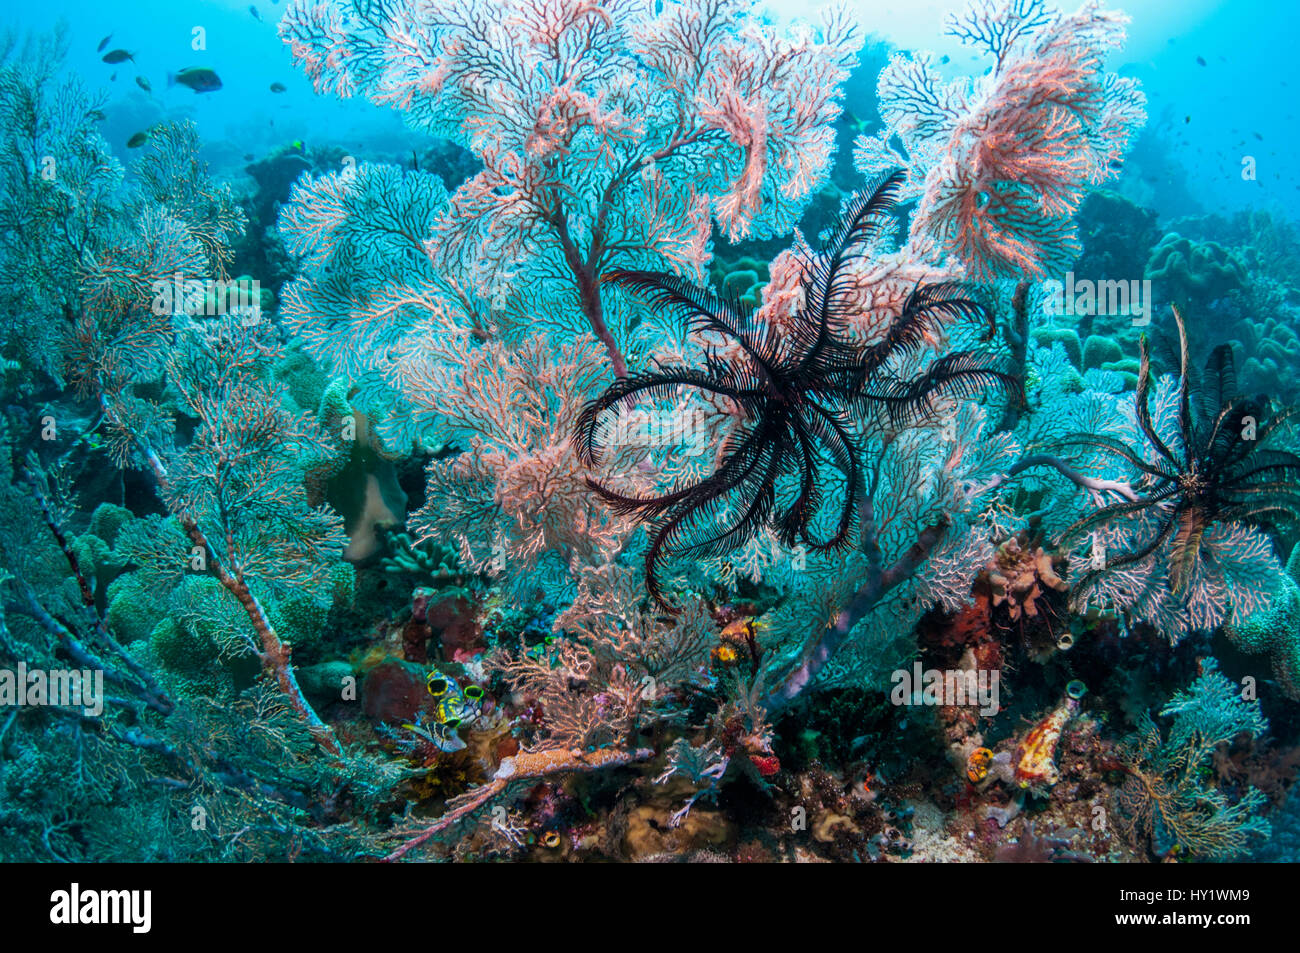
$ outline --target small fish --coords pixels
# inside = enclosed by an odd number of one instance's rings
[[[145,77],[141,76],[136,76],[135,81],[139,88],[147,93],[151,93],[152,90],[151,85]]]
[[[263,20],[255,5],[250,5],[248,9],[253,18],[259,21],[259,22]]]
[[[249,153],[243,156],[244,161],[249,162],[254,161],[254,154]]]
[[[1191,121],[1191,116],[1187,115],[1184,120],[1185,124],[1189,124]]]
[[[288,88],[283,84],[278,82],[274,82],[269,86],[271,93],[284,93]]]
[[[123,49],[118,48],[111,51],[102,57],[102,61],[109,64],[117,64],[129,60],[134,62],[134,58],[133,54]]]
[[[940,59],[940,64],[948,64],[950,61],[950,55],[944,54]]]
[[[110,82],[115,82],[117,77],[117,75],[115,71],[110,77]]]
[[[1200,56],[1196,56],[1196,61],[1199,65],[1203,67],[1208,66],[1204,58]]]
[[[112,37],[111,33],[104,37],[99,43],[97,47],[97,52],[102,52],[108,44]]]
[[[133,149],[143,146],[149,140],[149,134],[145,131],[141,131],[132,135],[127,141],[127,147]]]
[[[205,93],[222,89],[222,82],[214,70],[203,67],[190,67],[173,74],[168,73],[168,87],[180,84],[192,89],[196,93]]]
[[[1261,134],[1257,132],[1253,132],[1253,137],[1260,141],[1263,141],[1263,138]]]
[[[103,121],[106,119],[106,115],[100,110],[96,109],[92,109],[87,114],[88,118],[97,121]]]

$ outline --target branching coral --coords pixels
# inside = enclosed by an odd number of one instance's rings
[[[344,539],[339,518],[331,512],[306,506],[302,462],[327,454],[328,446],[305,417],[293,418],[281,404],[278,390],[267,386],[259,374],[272,352],[257,331],[225,318],[208,328],[184,330],[164,364],[166,376],[179,395],[180,405],[201,422],[193,440],[181,447],[146,436],[171,430],[169,415],[149,400],[106,391],[102,379],[89,378],[83,386],[95,388],[121,464],[143,465],[153,473],[167,506],[176,514],[192,546],[190,560],[193,570],[209,569],[244,610],[255,634],[250,644],[296,710],[329,748],[337,750],[337,742],[300,692],[289,659],[289,648],[277,633],[257,592],[272,596],[290,584],[311,586],[326,579],[328,561],[340,558]],[[83,321],[78,345],[93,358],[92,369],[115,366],[112,343],[97,339]]]
[[[1202,674],[1187,691],[1176,693],[1161,711],[1161,717],[1173,716],[1173,723],[1166,737],[1149,715],[1144,715],[1138,734],[1129,740],[1124,755],[1128,776],[1116,799],[1127,833],[1142,839],[1160,856],[1174,852],[1207,859],[1230,860],[1248,851],[1256,838],[1269,836],[1269,822],[1257,814],[1265,801],[1264,795],[1252,787],[1234,801],[1224,792],[1206,785],[1203,776],[1217,747],[1244,732],[1256,737],[1268,729],[1257,702],[1244,700],[1238,687],[1218,671],[1214,658],[1202,659]]]
[[[151,472],[168,507],[177,515],[191,546],[191,569],[212,572],[247,615],[260,658],[296,710],[332,751],[338,744],[297,688],[286,645],[275,632],[263,602],[290,585],[308,585],[323,578],[324,565],[336,557],[343,539],[336,516],[305,505],[304,470],[330,451],[311,421],[286,411],[281,386],[268,383],[279,345],[272,343],[273,328],[260,315],[258,302],[224,302],[222,313],[202,318],[192,315],[190,282],[219,277],[225,258],[222,249],[243,225],[227,190],[214,185],[193,153],[196,142],[190,125],[162,129],[137,166],[139,183],[117,199],[123,228],[77,255],[82,275],[77,297],[64,304],[75,321],[67,349],[67,364],[80,393],[94,398],[104,417],[109,452],[119,466],[137,466]],[[184,442],[175,436],[179,412],[198,421],[193,438]],[[188,153],[187,162],[174,162],[178,150]],[[183,281],[180,295],[174,293],[178,273]]]
[[[568,437],[585,399],[606,372],[597,344],[588,336],[558,348],[542,337],[530,339],[513,352],[497,341],[476,346],[470,334],[431,327],[405,360],[410,401],[428,419],[441,421],[449,434],[469,444],[466,453],[429,464],[428,504],[410,517],[417,535],[456,542],[464,565],[521,582],[541,563],[562,579],[582,565],[598,565],[615,555],[632,529],[631,521],[611,515],[590,493],[585,483],[586,471]],[[609,462],[610,477],[629,490],[648,484],[648,478],[637,466],[639,450],[625,444]]]
[[[61,29],[49,37],[21,39],[11,31],[0,39],[0,201],[0,296],[7,319],[0,333],[0,357],[61,382],[60,338],[66,330],[71,306],[79,298],[81,266],[88,256],[109,246],[118,217],[117,195],[124,175],[108,144],[97,132],[102,96],[92,95],[75,75],[61,74],[67,50],[66,33]]]
[[[502,290],[544,283],[553,299],[580,313],[621,377],[627,368],[599,281],[611,267],[668,266],[682,275],[703,276],[710,253],[710,214],[732,238],[777,234],[787,230],[828,169],[840,83],[852,65],[858,42],[844,19],[834,15],[818,34],[801,29],[782,36],[752,13],[744,0],[692,0],[656,6],[643,0],[512,0],[503,4],[473,0],[437,5],[408,2],[365,5],[299,1],[288,9],[279,31],[318,90],[365,98],[401,110],[414,127],[459,141],[480,157],[484,168],[457,189],[427,240],[430,257],[439,264],[470,262],[472,294],[490,299]]]
[[[921,197],[911,225],[911,242],[918,251],[933,241],[936,252],[973,277],[1040,277],[1066,269],[1080,250],[1072,221],[1087,189],[1115,176],[1132,136],[1145,120],[1143,97],[1134,81],[1105,72],[1101,63],[1107,51],[1123,44],[1125,18],[1090,1],[1073,15],[1063,15],[1038,0],[978,0],[968,12],[947,19],[948,33],[995,61],[990,73],[978,80],[943,83],[932,54],[896,55],[879,78],[878,91],[885,132],[856,140],[856,165],[868,177],[899,164],[910,170],[909,194]]]
[[[784,546],[801,544],[815,551],[837,550],[847,545],[865,485],[854,422],[880,413],[895,427],[934,415],[936,405],[970,395],[983,387],[1012,385],[1010,378],[968,351],[942,355],[913,375],[900,374],[901,364],[936,340],[944,324],[983,317],[979,306],[948,284],[916,286],[879,342],[859,349],[846,336],[851,305],[842,295],[851,284],[845,266],[859,256],[862,244],[887,221],[901,177],[895,174],[850,206],[823,253],[806,266],[801,292],[804,304],[784,326],[758,323],[751,312],[734,300],[720,300],[672,277],[650,273],[615,273],[611,279],[647,293],[719,343],[706,354],[706,370],[659,370],[620,380],[589,405],[579,419],[574,436],[584,462],[594,463],[599,449],[597,434],[602,414],[611,408],[690,387],[733,403],[743,416],[743,425],[727,439],[716,471],[703,480],[655,497],[631,497],[592,481],[592,487],[620,513],[636,514],[652,524],[646,559],[647,588],[658,603],[669,606],[657,580],[657,563],[675,549],[683,555],[717,556],[751,540],[767,521]],[[844,475],[838,503],[826,509],[821,460]],[[778,486],[787,481],[796,486],[790,503],[778,507]],[[812,529],[819,520],[830,527],[823,536]]]
[[[1178,616],[1188,629],[1209,630],[1227,618],[1243,619],[1265,600],[1269,582],[1279,573],[1268,541],[1256,527],[1293,518],[1295,501],[1300,498],[1300,458],[1289,449],[1291,414],[1237,393],[1231,349],[1223,345],[1212,353],[1203,378],[1197,379],[1189,364],[1188,346],[1181,318],[1175,310],[1180,338],[1180,374],[1176,384],[1166,380],[1151,399],[1150,361],[1145,342],[1133,417],[1143,440],[1133,445],[1105,435],[1066,438],[1067,445],[1094,450],[1141,473],[1142,491],[1088,513],[1063,532],[1068,546],[1090,533],[1091,567],[1073,580],[1083,605],[1112,601],[1121,605],[1147,604],[1142,614],[1160,618],[1159,628],[1178,638]],[[1167,590],[1159,586],[1160,566],[1167,567]]]
[[[1148,622],[1174,643],[1190,631],[1211,631],[1226,622],[1240,623],[1265,605],[1282,572],[1265,529],[1291,523],[1300,482],[1300,457],[1295,452],[1294,411],[1274,408],[1266,398],[1239,395],[1231,349],[1225,344],[1212,352],[1202,376],[1192,367],[1182,318],[1176,311],[1178,376],[1153,381],[1148,343],[1143,335],[1137,390],[1132,403],[1121,398],[1106,372],[1088,371],[1093,387],[1043,388],[1057,413],[1031,437],[1037,448],[1073,454],[1070,464],[1052,452],[1032,453],[1014,464],[1011,474],[1049,466],[1066,480],[1049,479],[1042,520],[1071,558],[1072,601],[1078,609],[1123,609]]]

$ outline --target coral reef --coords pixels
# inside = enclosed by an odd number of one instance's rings
[[[1152,250],[1145,271],[1145,277],[1153,282],[1167,299],[1190,311],[1205,312],[1213,301],[1242,286],[1246,279],[1245,268],[1230,251],[1211,241],[1197,242],[1173,232],[1164,235]]]
[[[158,116],[114,158],[108,102],[64,70],[65,33],[0,49],[0,578],[0,858],[26,861],[421,862],[1204,862],[1292,851],[1300,741],[1300,442],[1295,408],[1300,269],[1290,225],[1264,213],[1159,220],[1124,169],[1146,115],[1137,80],[1109,69],[1129,20],[1091,0],[1070,13],[1036,0],[977,0],[945,22],[971,63],[865,43],[849,8],[778,18],[750,0],[292,0],[277,31],[317,95],[378,105],[390,130],[374,141],[264,129],[247,144],[174,112]],[[1098,282],[1152,280],[1158,298],[1074,313],[1052,289],[1069,271]],[[15,702],[19,672],[92,691]]]
[[[1260,713],[1258,703],[1245,701],[1237,687],[1218,671],[1213,658],[1202,661],[1202,674],[1188,691],[1177,693],[1161,711],[1161,717],[1174,716],[1167,737],[1148,715],[1140,725],[1138,734],[1127,742],[1123,756],[1127,778],[1117,795],[1117,807],[1129,834],[1147,841],[1158,856],[1174,852],[1194,857],[1227,860],[1245,853],[1253,845],[1252,837],[1268,838],[1270,823],[1256,814],[1265,797],[1253,787],[1234,800],[1216,788],[1206,786],[1199,775],[1217,747],[1244,732],[1257,736],[1268,727]]]
[[[943,85],[933,54],[896,55],[880,76],[877,93],[887,130],[873,137],[861,136],[855,144],[857,167],[868,177],[895,165],[910,168],[911,194],[922,196],[911,225],[912,244],[929,241],[974,277],[1039,277],[1064,271],[1080,251],[1072,219],[1087,189],[1113,177],[1129,142],[1145,120],[1145,98],[1134,81],[1104,72],[1101,63],[1106,50],[1123,45],[1125,17],[1088,3],[1073,15],[1063,15],[1038,0],[995,5],[988,1],[947,19],[947,33],[995,61],[992,70],[978,81],[960,80]],[[902,153],[891,144],[891,136],[902,142]]]

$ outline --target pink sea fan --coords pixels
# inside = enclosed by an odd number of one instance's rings
[[[730,239],[771,237],[789,231],[829,169],[842,85],[852,67],[860,41],[843,13],[832,12],[817,31],[801,24],[778,30],[763,18],[752,0],[403,0],[362,4],[344,0],[298,0],[286,10],[279,32],[317,89],[399,108],[413,127],[457,141],[483,161],[483,169],[453,193],[426,246],[435,268],[465,267],[479,297],[547,284],[552,298],[580,315],[605,347],[616,375],[627,373],[621,342],[633,329],[616,325],[618,306],[607,307],[602,275],[616,268],[660,266],[702,282],[711,256],[712,218]]]
[[[912,186],[921,199],[911,224],[912,244],[933,241],[936,251],[973,278],[1040,277],[1067,268],[1080,251],[1072,221],[1086,189],[1114,177],[1134,131],[1145,121],[1144,98],[1134,82],[1104,71],[1104,53],[1123,44],[1126,16],[1104,10],[1093,0],[1069,17],[1047,9],[1041,0],[1005,0],[999,5],[983,0],[964,16],[949,19],[949,33],[996,58],[992,73],[974,85],[967,79],[943,85],[930,55],[897,56],[881,75],[878,90],[888,129],[879,136],[858,138],[857,166],[869,175],[900,161],[910,169]],[[905,154],[890,144],[892,135],[902,144]]]

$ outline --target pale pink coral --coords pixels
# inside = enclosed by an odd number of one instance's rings
[[[1050,10],[1039,0],[1006,0],[999,6],[984,0],[963,16],[950,19],[948,32],[997,59],[991,75],[973,83],[965,80],[943,85],[931,55],[895,56],[881,76],[878,89],[887,129],[877,136],[858,138],[856,160],[859,168],[871,176],[899,164],[908,168],[910,192],[921,198],[909,232],[915,255],[926,246],[968,277],[982,279],[1005,277],[1040,278],[1067,268],[1080,251],[1072,221],[1086,190],[1114,176],[1132,137],[1144,120],[1144,98],[1134,82],[1104,71],[1105,52],[1123,45],[1125,17],[1090,2],[1069,17]]]

